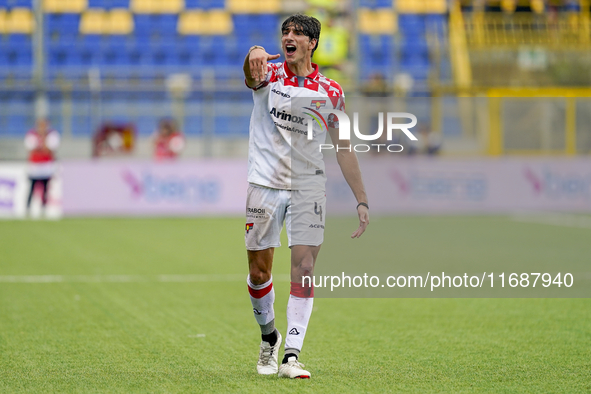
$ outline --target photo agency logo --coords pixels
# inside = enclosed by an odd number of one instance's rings
[[[331,144],[319,144],[320,153],[324,150],[336,150],[337,152],[343,150],[354,151],[360,153],[368,152],[372,150],[379,152],[383,150],[393,153],[399,153],[403,151],[403,145],[396,143],[392,143],[394,130],[399,130],[403,132],[410,141],[417,141],[416,136],[409,130],[418,124],[416,116],[410,113],[396,112],[388,112],[385,117],[383,112],[378,113],[378,130],[373,134],[362,134],[359,128],[359,113],[354,111],[353,118],[353,133],[360,141],[367,141],[367,143],[351,144],[347,146],[342,146]],[[351,124],[349,116],[343,111],[332,109],[321,110],[326,104],[326,100],[311,100],[311,107],[304,107],[304,114],[311,117],[307,121],[307,140],[313,140],[314,132],[313,134],[314,121],[321,129],[328,130],[330,124],[335,124],[338,118],[339,140],[351,140]],[[394,120],[405,119],[411,121],[406,123],[399,123]],[[386,126],[384,130],[384,118],[386,118]],[[386,142],[383,137],[385,130],[386,136]]]

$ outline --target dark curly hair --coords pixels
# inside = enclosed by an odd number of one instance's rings
[[[299,30],[311,40],[316,38],[316,44],[312,51],[312,55],[313,55],[318,46],[319,39],[321,30],[321,24],[316,18],[301,14],[294,14],[286,19],[281,26],[281,30],[282,34],[288,27],[292,26]]]

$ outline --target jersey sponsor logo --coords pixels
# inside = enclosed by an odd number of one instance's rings
[[[320,229],[324,229],[325,227],[324,225],[318,224],[310,224],[309,228]]]
[[[279,95],[285,98],[291,98],[290,94],[284,93],[275,89],[270,90],[274,93]]]
[[[247,207],[247,210],[246,215],[248,218],[257,219],[264,219],[266,216],[266,210],[262,208],[253,208]]]
[[[295,327],[293,328],[289,331],[289,335],[299,335],[300,333]]]
[[[322,206],[315,202],[314,205],[314,212],[315,214],[320,216],[320,221],[322,221],[322,215],[323,211],[322,210]]]
[[[315,106],[316,110],[318,110],[326,105],[326,100],[312,100],[311,103],[312,106]]]
[[[280,112],[279,112],[274,106],[270,112],[270,114],[279,119],[283,120],[290,121],[297,124],[304,124],[304,118],[298,116],[292,115],[284,111]]]
[[[276,126],[287,131],[288,131],[304,135],[307,135],[307,132],[296,128],[284,125],[278,122],[274,122],[275,126]]]
[[[253,229],[254,225],[254,223],[246,223],[245,229],[247,234],[249,233],[249,231]]]

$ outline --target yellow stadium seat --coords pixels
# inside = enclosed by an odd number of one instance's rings
[[[32,33],[34,29],[35,25],[35,21],[30,9],[26,8],[14,8],[7,16],[6,25],[7,29],[7,33],[28,34]]]
[[[82,14],[80,25],[80,32],[84,34],[106,34],[109,28],[108,17],[104,10],[100,9],[91,9]]]
[[[368,34],[394,34],[397,30],[397,19],[393,9],[389,8],[379,10],[363,9],[359,9],[359,29],[361,33]]]
[[[87,9],[88,5],[88,0],[43,0],[43,7],[45,12],[58,13],[80,13]]]
[[[139,13],[157,14],[160,13],[177,13],[181,12],[184,8],[184,0],[131,0],[130,7],[132,12]]]
[[[447,4],[446,0],[424,0],[424,5],[423,12],[426,13],[432,14],[445,13],[447,12]]]
[[[226,0],[226,9],[233,13],[278,13],[281,9],[281,4],[280,0]]]
[[[0,9],[0,34],[6,34],[7,32],[7,13],[5,9]]]
[[[447,9],[447,5],[446,0],[397,0],[396,5],[397,11],[400,13],[427,13],[431,14],[438,13],[445,13]]]
[[[184,12],[180,16],[177,27],[179,34],[186,35],[219,35],[230,34],[233,30],[233,24],[231,16],[228,12],[221,10],[216,10],[207,12],[197,11]]]
[[[134,31],[134,24],[132,15],[128,9],[115,9],[110,12],[108,19],[108,30],[110,34],[118,35],[122,35],[129,34]]]
[[[398,0],[396,3],[396,8],[399,13],[420,13],[422,8],[422,0]]]

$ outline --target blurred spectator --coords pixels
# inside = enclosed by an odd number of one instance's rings
[[[154,158],[157,160],[168,160],[177,158],[185,146],[185,140],[182,134],[178,129],[177,124],[173,119],[166,118],[161,120],[160,120],[158,129],[155,133],[154,138]]]
[[[373,73],[369,78],[368,82],[361,88],[363,93],[367,97],[386,97],[390,96],[391,92],[385,77],[382,73]]]
[[[320,66],[323,74],[328,78],[335,80],[344,81],[347,79],[347,75],[343,72],[343,67],[349,55],[349,49],[350,33],[346,28],[342,26],[342,21],[338,18],[332,16],[327,8],[313,8],[308,10],[307,14],[316,17],[321,23],[321,38],[318,43],[318,47],[314,54],[312,61]]]
[[[26,148],[29,152],[29,161],[28,174],[31,182],[31,186],[27,201],[27,209],[29,210],[35,189],[40,187],[42,191],[42,207],[46,208],[49,182],[54,174],[55,170],[55,153],[60,143],[60,137],[58,132],[50,128],[46,119],[38,119],[35,127],[26,133],[24,143]]]
[[[132,153],[135,145],[135,127],[131,124],[116,124],[107,122],[101,125],[97,130],[93,138],[93,157],[99,157],[108,156],[110,157],[128,155]]]
[[[407,154],[412,155],[421,154],[431,156],[435,156],[439,154],[441,150],[442,144],[442,139],[440,134],[432,131],[423,123],[418,130],[417,141],[411,141],[407,149]]]

